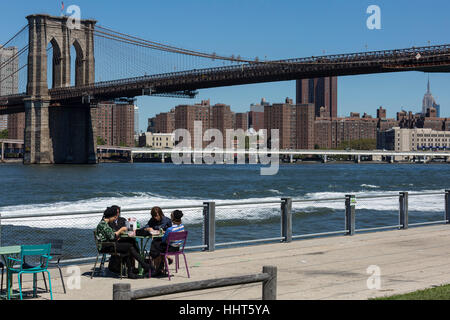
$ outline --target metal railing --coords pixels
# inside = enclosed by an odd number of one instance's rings
[[[276,300],[277,290],[277,266],[264,266],[262,272],[263,273],[231,277],[205,280],[163,286],[132,290],[130,283],[117,283],[113,284],[113,300],[132,300],[143,299],[171,294],[218,288],[262,282],[262,300]]]
[[[406,229],[410,227],[443,223],[448,224],[450,220],[450,189],[443,192],[401,192],[397,194],[369,195],[365,194],[349,194],[345,196],[329,198],[302,199],[282,198],[278,200],[245,201],[239,202],[217,202],[211,201],[190,205],[161,207],[166,213],[179,208],[184,212],[183,222],[190,233],[186,250],[196,250],[213,251],[218,247],[236,246],[279,241],[288,243],[296,239],[335,235],[353,235],[358,232],[366,232],[393,229]],[[97,225],[103,214],[102,209],[87,211],[63,212],[40,212],[0,213],[0,246],[44,243],[50,239],[64,239],[64,260],[71,263],[88,261],[95,258],[96,252],[92,231]],[[150,207],[136,207],[134,208],[122,208],[121,213],[126,217],[131,215],[137,218],[143,226],[150,217]]]

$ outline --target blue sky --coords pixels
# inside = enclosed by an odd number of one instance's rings
[[[281,0],[200,0],[142,1],[66,0],[65,7],[74,4],[80,6],[82,18],[95,18],[100,25],[144,38],[191,49],[227,55],[238,54],[244,57],[266,57],[272,59],[300,57],[326,54],[355,52],[369,50],[376,50],[449,43],[450,20],[449,16],[450,4],[449,0],[435,0],[431,1],[407,0],[386,1],[376,0],[331,0],[325,1]],[[338,81],[338,114],[344,116],[353,111],[375,115],[376,108],[380,106],[387,108],[389,116],[394,117],[396,112],[403,109],[419,112],[426,88],[427,74],[412,72],[340,77]],[[201,90],[196,100],[150,97],[142,97],[137,100],[140,111],[140,128],[145,131],[147,118],[183,103],[191,103],[210,98],[212,103],[228,103],[235,112],[248,111],[250,103],[259,102],[262,97],[271,102],[282,102],[287,97],[295,98],[295,81],[279,82]],[[61,1],[49,0],[34,1],[4,1],[0,15],[0,44],[8,39],[26,23],[25,15],[36,13],[60,14]],[[441,116],[450,117],[450,74],[430,74],[431,90],[441,108]],[[369,15],[365,12],[369,5],[378,5],[381,10],[381,30],[369,30],[365,24]]]

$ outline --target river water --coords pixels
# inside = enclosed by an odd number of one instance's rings
[[[271,176],[260,176],[260,165],[184,165],[145,163],[105,163],[93,166],[85,165],[24,166],[20,164],[0,164],[0,211],[2,215],[42,212],[71,212],[91,210],[103,210],[114,203],[124,209],[143,208],[155,206],[180,208],[184,213],[184,222],[190,232],[188,245],[198,245],[202,243],[202,208],[182,209],[188,205],[201,205],[205,201],[213,200],[219,203],[236,203],[252,201],[256,204],[216,208],[216,243],[275,237],[280,237],[280,204],[258,204],[262,200],[280,200],[283,196],[298,199],[344,198],[346,194],[357,194],[356,228],[366,228],[398,224],[398,196],[399,191],[420,192],[430,192],[443,191],[450,188],[450,166],[446,164],[313,164],[281,165],[277,175]],[[92,231],[101,217],[101,213],[87,216],[53,217],[7,220],[2,221],[2,245],[43,242],[51,238],[62,238],[66,240],[67,254],[72,257],[91,256],[95,253]],[[344,230],[344,201],[293,203],[293,235],[331,231]],[[444,220],[444,197],[439,195],[409,197],[409,223]],[[123,212],[124,217],[136,217],[143,225],[150,216],[147,211]],[[362,195],[395,195],[391,198],[367,200],[358,198]],[[166,210],[165,214],[170,216],[170,211]]]

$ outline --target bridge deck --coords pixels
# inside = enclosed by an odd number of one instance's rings
[[[144,95],[177,95],[191,97],[195,97],[196,90],[210,88],[248,84],[293,80],[323,77],[410,71],[435,72],[450,72],[450,45],[437,45],[439,46],[416,47],[401,49],[310,57],[272,61],[262,61],[222,67],[187,70],[176,72],[98,82],[80,86],[52,88],[48,91],[49,97],[55,106],[62,105],[89,106],[89,101],[99,101],[123,97],[134,97]],[[0,114],[23,112],[26,94],[19,94],[0,97]]]
[[[184,268],[169,282],[167,278],[130,280],[105,277],[98,277],[91,280],[87,275],[94,263],[82,266],[81,290],[69,290],[64,296],[59,279],[53,280],[55,299],[112,299],[112,283],[131,282],[132,289],[180,283],[198,280],[256,273],[260,273],[263,265],[276,265],[278,269],[278,299],[364,299],[413,291],[450,282],[448,271],[450,264],[450,246],[445,245],[450,241],[450,226],[446,225],[431,226],[354,235],[300,240],[287,244],[279,243],[218,250],[214,252],[194,252],[187,255],[192,279],[188,279]],[[261,299],[261,284],[249,285],[172,295],[159,298],[164,299]],[[368,290],[367,283],[369,276],[366,271],[370,265],[380,266],[381,276],[381,288],[377,290]],[[26,277],[24,287],[31,292],[31,278]],[[39,293],[41,298],[47,299],[49,294]],[[55,278],[58,274],[56,269],[51,275]]]

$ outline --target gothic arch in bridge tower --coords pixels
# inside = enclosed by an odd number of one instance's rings
[[[51,67],[52,73],[52,77],[51,88],[55,88],[62,87],[63,67],[63,59],[61,51],[61,46],[60,46],[55,38],[51,38],[49,45],[47,47],[47,56],[50,52],[50,47],[51,45],[52,55],[52,62],[51,60],[52,65]],[[48,73],[47,76],[48,78]]]
[[[74,24],[69,17],[58,17],[41,14],[27,16],[29,27],[29,44],[27,93],[28,97],[25,101],[25,147],[24,164],[67,163],[96,163],[95,124],[95,109],[79,100],[61,101],[54,103],[49,94],[49,80],[51,80],[51,88],[62,88],[71,86],[71,59],[75,60],[75,86],[82,86],[94,83],[95,79],[94,38],[95,20],[82,20]],[[50,45],[53,49],[53,59],[49,61],[47,50]],[[75,49],[75,56],[71,58],[71,51],[72,45]],[[48,67],[51,67],[52,75],[50,79],[48,73]]]
[[[75,58],[75,86],[79,86],[85,84],[85,74],[86,68],[85,64],[86,62],[84,54],[84,51],[78,40],[74,39],[72,46],[75,48],[76,57],[71,57],[71,59]]]
[[[29,24],[29,42],[28,73],[27,94],[31,96],[48,96],[47,70],[47,48],[50,43],[53,47],[52,86],[54,88],[66,87],[70,86],[71,72],[71,59],[76,59],[75,78],[75,85],[80,86],[94,83],[95,79],[94,36],[95,20],[80,20],[79,29],[70,22],[68,17],[57,17],[39,14],[40,15],[31,15],[27,17]],[[72,46],[75,46],[76,57],[71,57],[70,52]]]

